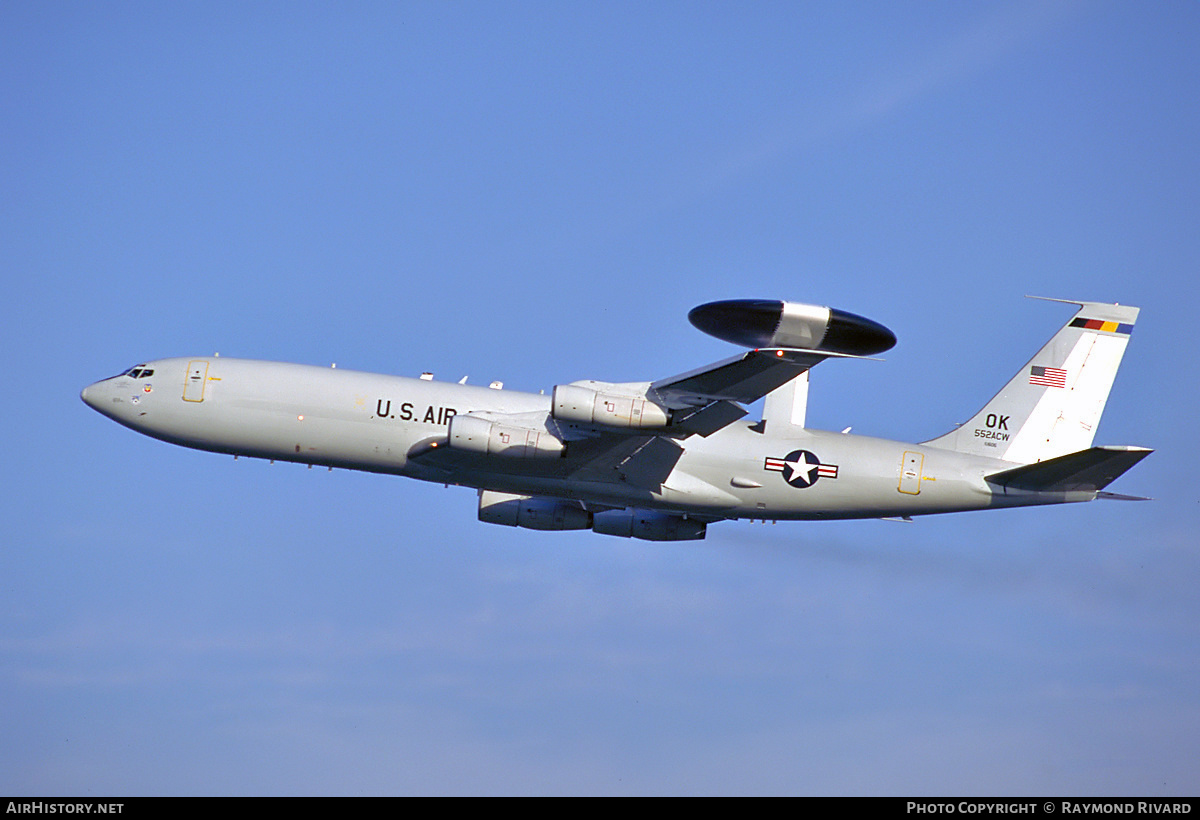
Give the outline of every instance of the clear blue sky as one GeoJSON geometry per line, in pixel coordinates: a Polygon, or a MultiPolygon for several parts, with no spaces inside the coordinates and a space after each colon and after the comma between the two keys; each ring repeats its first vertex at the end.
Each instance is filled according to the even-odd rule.
{"type": "Polygon", "coordinates": [[[1200,496],[1195,475],[1200,234],[1200,7],[1193,3],[161,3],[6,2],[0,9],[0,246],[4,271],[0,624],[0,794],[651,793],[1196,794],[1200,789],[1200,496]],[[140,438],[80,403],[81,387],[148,358],[213,352],[472,381],[538,391],[572,379],[652,380],[732,354],[685,322],[688,308],[717,298],[760,297],[828,304],[884,322],[901,340],[884,362],[826,363],[813,376],[810,424],[907,440],[928,439],[970,416],[1071,313],[1023,294],[1127,302],[1144,308],[1096,442],[1158,448],[1112,489],[1157,498],[1150,504],[1109,503],[890,522],[714,526],[702,544],[648,544],[579,533],[534,533],[476,523],[474,493],[400,479],[229,459],[140,438]]]}

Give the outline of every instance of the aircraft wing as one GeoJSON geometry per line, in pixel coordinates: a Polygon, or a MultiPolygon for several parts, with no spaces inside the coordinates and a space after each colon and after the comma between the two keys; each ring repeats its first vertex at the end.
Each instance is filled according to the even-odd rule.
{"type": "Polygon", "coordinates": [[[624,436],[611,434],[589,442],[573,445],[578,448],[573,455],[578,465],[571,473],[572,478],[580,480],[607,481],[617,480],[656,491],[671,473],[683,453],[683,448],[674,441],[662,436],[624,436]]]}
{"type": "Polygon", "coordinates": [[[533,475],[599,482],[617,481],[649,491],[657,491],[667,479],[683,452],[683,448],[673,440],[659,435],[631,435],[610,432],[573,441],[561,458],[515,458],[496,453],[469,451],[451,445],[447,437],[432,436],[414,445],[407,453],[408,461],[447,476],[499,472],[512,475],[533,475]]]}
{"type": "Polygon", "coordinates": [[[834,352],[785,348],[761,348],[675,376],[653,382],[650,387],[652,394],[665,405],[676,409],[702,406],[721,401],[749,404],[787,383],[827,358],[864,358],[859,356],[834,352]]]}

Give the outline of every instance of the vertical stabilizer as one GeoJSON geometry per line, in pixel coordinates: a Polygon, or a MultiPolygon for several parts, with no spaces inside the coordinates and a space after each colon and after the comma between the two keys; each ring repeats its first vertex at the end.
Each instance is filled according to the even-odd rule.
{"type": "Polygon", "coordinates": [[[1089,448],[1139,311],[1137,307],[1091,302],[1069,302],[1081,308],[1011,380],[1007,385],[967,422],[955,430],[924,444],[1026,464],[1042,461],[1089,448]]]}

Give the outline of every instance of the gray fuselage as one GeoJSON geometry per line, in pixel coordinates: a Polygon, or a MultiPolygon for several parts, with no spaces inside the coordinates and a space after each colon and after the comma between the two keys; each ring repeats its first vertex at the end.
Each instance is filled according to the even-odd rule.
{"type": "Polygon", "coordinates": [[[734,422],[707,436],[672,437],[670,458],[649,458],[642,449],[661,438],[652,431],[591,430],[568,442],[562,456],[546,459],[449,452],[445,444],[450,417],[468,413],[550,415],[551,399],[545,395],[304,365],[213,357],[160,359],[87,387],[81,398],[97,411],[141,433],[182,446],[229,454],[406,476],[428,481],[603,505],[663,510],[720,518],[779,519],[824,519],[904,516],[1093,499],[1095,492],[1007,492],[984,477],[1013,466],[1010,462],[930,446],[791,427],[779,434],[767,423],[734,422]]]}

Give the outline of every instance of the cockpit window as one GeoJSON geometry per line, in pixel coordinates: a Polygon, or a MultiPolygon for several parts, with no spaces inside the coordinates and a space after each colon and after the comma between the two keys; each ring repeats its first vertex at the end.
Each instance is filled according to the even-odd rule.
{"type": "Polygon", "coordinates": [[[136,379],[147,378],[153,375],[154,370],[146,367],[144,364],[138,364],[110,378],[117,378],[127,376],[136,379]]]}

